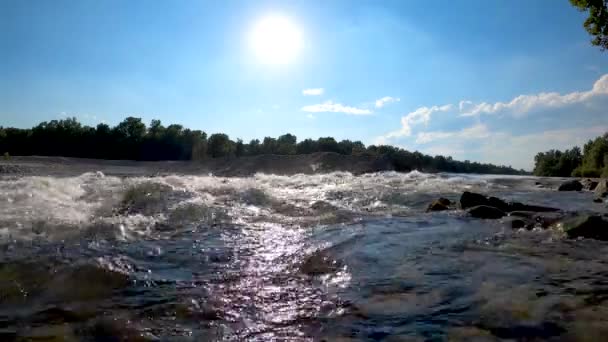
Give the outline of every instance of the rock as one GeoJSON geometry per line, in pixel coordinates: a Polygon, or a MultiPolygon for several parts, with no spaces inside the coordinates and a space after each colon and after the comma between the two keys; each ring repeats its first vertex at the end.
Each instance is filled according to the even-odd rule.
{"type": "Polygon", "coordinates": [[[487,197],[483,195],[466,191],[461,195],[460,202],[460,208],[465,209],[480,205],[487,205],[488,201],[487,197]]]}
{"type": "Polygon", "coordinates": [[[550,213],[537,213],[534,217],[534,221],[539,225],[544,228],[548,228],[549,226],[553,225],[563,219],[566,214],[562,212],[554,212],[550,213]]]}
{"type": "Polygon", "coordinates": [[[497,208],[503,211],[510,211],[509,204],[508,204],[504,201],[503,200],[496,197],[489,197],[488,200],[488,204],[489,206],[497,208]]]}
{"type": "Polygon", "coordinates": [[[441,197],[437,201],[444,205],[448,206],[452,204],[452,203],[449,199],[441,197]]]}
{"type": "Polygon", "coordinates": [[[562,212],[545,212],[521,211],[509,212],[509,216],[519,218],[526,220],[530,220],[538,225],[544,228],[546,228],[557,222],[563,218],[565,214],[562,212]]]}
{"type": "Polygon", "coordinates": [[[460,205],[462,209],[465,209],[481,205],[493,207],[505,212],[521,211],[542,212],[554,212],[559,211],[559,209],[533,205],[528,205],[517,202],[508,203],[496,197],[487,197],[483,195],[466,191],[462,195],[460,201],[460,205]]]}
{"type": "Polygon", "coordinates": [[[532,211],[514,211],[509,213],[509,216],[522,218],[533,219],[534,219],[537,213],[532,211]]]}
{"type": "Polygon", "coordinates": [[[594,197],[593,202],[598,203],[602,203],[605,201],[601,198],[595,198],[594,197]]]}
{"type": "Polygon", "coordinates": [[[598,184],[598,182],[591,179],[586,179],[580,182],[583,184],[583,189],[590,191],[594,191],[598,184]]]}
{"type": "Polygon", "coordinates": [[[451,203],[451,201],[445,198],[439,198],[439,199],[433,202],[428,206],[426,211],[428,212],[435,211],[441,211],[448,210],[451,203]]]}
{"type": "Polygon", "coordinates": [[[532,205],[528,205],[517,202],[511,202],[507,211],[511,212],[515,211],[536,212],[555,212],[560,210],[556,208],[547,207],[532,205]]]}
{"type": "Polygon", "coordinates": [[[468,212],[471,216],[478,218],[487,219],[497,219],[506,216],[505,212],[497,208],[491,206],[483,205],[479,205],[469,209],[468,212]]]}
{"type": "Polygon", "coordinates": [[[563,230],[569,238],[576,238],[580,237],[589,238],[600,240],[608,240],[608,222],[602,216],[596,215],[583,215],[563,222],[563,230]]]}
{"type": "Polygon", "coordinates": [[[571,180],[563,183],[559,186],[558,191],[580,191],[583,189],[583,185],[577,180],[571,180]]]}
{"type": "Polygon", "coordinates": [[[522,219],[513,219],[515,220],[511,220],[511,228],[516,229],[523,228],[527,227],[529,223],[526,221],[522,219]]]}
{"type": "Polygon", "coordinates": [[[523,228],[530,229],[534,227],[534,221],[530,218],[515,216],[510,216],[505,218],[504,217],[503,223],[507,226],[512,228],[513,229],[518,229],[523,228]]]}
{"type": "Polygon", "coordinates": [[[477,206],[489,206],[497,208],[501,210],[505,210],[508,206],[508,204],[500,199],[495,197],[487,197],[483,195],[466,191],[461,195],[460,202],[461,209],[465,209],[477,206]]]}
{"type": "Polygon", "coordinates": [[[599,181],[595,189],[595,193],[598,198],[603,198],[607,196],[608,196],[608,179],[603,179],[599,181]]]}

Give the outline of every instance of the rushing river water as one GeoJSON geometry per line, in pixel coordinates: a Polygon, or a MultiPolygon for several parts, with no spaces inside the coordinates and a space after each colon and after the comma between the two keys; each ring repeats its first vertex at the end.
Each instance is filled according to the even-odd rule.
{"type": "Polygon", "coordinates": [[[357,176],[344,173],[286,176],[258,175],[248,178],[224,178],[209,176],[113,177],[97,172],[74,177],[17,177],[0,179],[0,341],[201,341],[234,340],[420,341],[433,340],[467,341],[524,340],[605,341],[608,329],[608,244],[591,240],[566,240],[551,230],[515,231],[501,222],[473,219],[458,211],[425,214],[426,205],[440,195],[456,200],[465,189],[518,201],[573,210],[605,211],[604,204],[592,203],[590,193],[560,193],[535,186],[535,178],[387,172],[357,176]]]}

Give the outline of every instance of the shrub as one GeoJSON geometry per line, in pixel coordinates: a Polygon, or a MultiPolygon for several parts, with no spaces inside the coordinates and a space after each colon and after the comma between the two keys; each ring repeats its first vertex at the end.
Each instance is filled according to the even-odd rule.
{"type": "Polygon", "coordinates": [[[3,159],[8,161],[9,160],[11,159],[10,154],[7,152],[6,151],[3,155],[3,159]]]}

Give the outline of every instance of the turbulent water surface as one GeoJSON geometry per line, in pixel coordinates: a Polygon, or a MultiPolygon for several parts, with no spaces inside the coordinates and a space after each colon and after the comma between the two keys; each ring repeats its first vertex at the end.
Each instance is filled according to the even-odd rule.
{"type": "Polygon", "coordinates": [[[115,177],[96,172],[73,177],[43,177],[29,176],[0,178],[0,340],[116,341],[315,340],[383,340],[387,341],[462,340],[550,340],[595,341],[604,339],[608,331],[608,244],[590,240],[566,240],[551,230],[515,231],[500,222],[472,219],[460,212],[424,213],[427,203],[441,195],[456,200],[465,189],[519,201],[571,210],[605,210],[602,204],[591,203],[591,193],[563,193],[536,187],[534,178],[386,172],[356,176],[346,173],[286,176],[260,175],[244,178],[225,178],[210,176],[115,177]]]}

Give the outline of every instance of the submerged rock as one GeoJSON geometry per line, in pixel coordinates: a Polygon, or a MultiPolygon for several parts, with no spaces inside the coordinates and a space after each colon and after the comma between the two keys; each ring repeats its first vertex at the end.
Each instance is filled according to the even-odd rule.
{"type": "Polygon", "coordinates": [[[595,193],[597,197],[602,198],[608,196],[608,179],[603,179],[599,181],[595,189],[595,193]]]}
{"type": "Polygon", "coordinates": [[[552,212],[559,211],[559,209],[548,207],[524,204],[517,202],[512,202],[508,203],[503,200],[496,197],[488,197],[480,194],[464,191],[460,199],[460,205],[462,209],[465,209],[480,205],[493,207],[505,212],[521,211],[540,212],[552,212]]]}
{"type": "Polygon", "coordinates": [[[580,237],[589,238],[600,240],[608,241],[608,222],[602,216],[596,215],[582,215],[563,222],[562,225],[564,231],[569,238],[576,238],[580,237]]]}
{"type": "Polygon", "coordinates": [[[583,185],[577,180],[571,180],[563,183],[559,186],[558,191],[580,191],[583,189],[583,185]]]}
{"type": "Polygon", "coordinates": [[[546,228],[554,224],[563,218],[565,214],[562,212],[545,212],[523,211],[514,211],[509,213],[509,217],[519,218],[533,223],[532,226],[536,225],[541,227],[546,228]]]}
{"type": "Polygon", "coordinates": [[[508,204],[500,199],[495,197],[487,197],[483,195],[466,191],[461,195],[460,202],[461,209],[465,209],[477,206],[489,206],[497,208],[503,210],[507,208],[508,204]]]}
{"type": "Polygon", "coordinates": [[[301,263],[299,269],[301,273],[312,276],[325,274],[335,272],[342,267],[342,263],[330,257],[327,252],[321,251],[317,251],[301,263]]]}
{"type": "Polygon", "coordinates": [[[522,228],[531,229],[534,227],[535,223],[533,219],[524,217],[514,216],[509,216],[504,218],[503,223],[507,226],[512,228],[513,229],[518,229],[522,228]]]}
{"type": "Polygon", "coordinates": [[[452,202],[448,199],[444,198],[439,198],[439,199],[433,202],[428,206],[426,211],[428,212],[435,211],[442,211],[449,210],[449,206],[452,202]]]}
{"type": "Polygon", "coordinates": [[[509,202],[508,212],[520,211],[533,212],[556,212],[560,210],[556,208],[540,206],[523,204],[518,202],[511,202],[510,204],[509,202]]]}
{"type": "Polygon", "coordinates": [[[506,216],[505,212],[497,208],[491,206],[483,205],[479,205],[469,209],[467,212],[472,216],[477,218],[488,219],[497,219],[506,216]]]}

